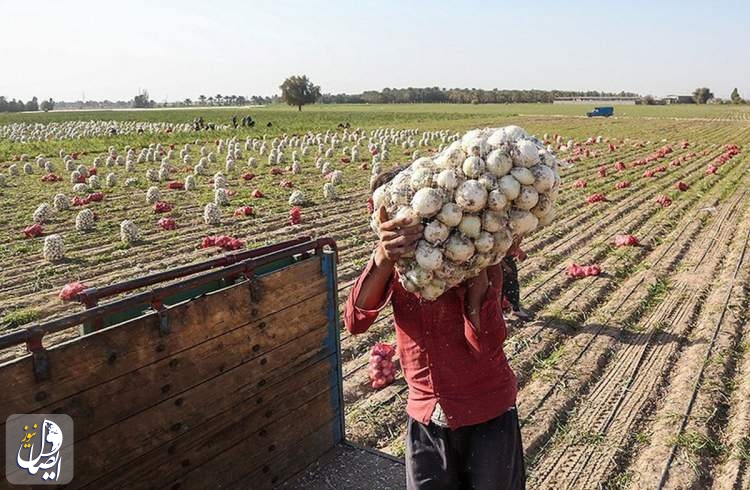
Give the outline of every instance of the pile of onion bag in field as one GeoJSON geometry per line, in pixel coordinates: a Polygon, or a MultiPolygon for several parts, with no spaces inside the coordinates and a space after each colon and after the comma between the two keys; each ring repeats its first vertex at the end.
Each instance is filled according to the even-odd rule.
{"type": "Polygon", "coordinates": [[[558,170],[560,163],[540,142],[518,126],[472,130],[433,157],[421,157],[374,192],[371,226],[377,232],[379,225],[379,207],[384,206],[390,219],[406,217],[421,221],[426,230],[414,253],[401,258],[396,265],[403,288],[427,300],[434,300],[449,288],[477,275],[485,268],[501,261],[511,246],[515,237],[522,237],[553,221],[555,215],[554,204],[560,185],[558,170]]]}

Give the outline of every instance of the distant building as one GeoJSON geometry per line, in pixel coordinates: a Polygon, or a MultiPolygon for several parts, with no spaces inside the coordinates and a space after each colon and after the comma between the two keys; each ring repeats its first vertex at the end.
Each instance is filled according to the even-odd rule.
{"type": "Polygon", "coordinates": [[[611,105],[634,105],[639,102],[640,97],[634,96],[595,96],[585,97],[558,97],[553,100],[553,104],[578,104],[611,105]]]}
{"type": "Polygon", "coordinates": [[[696,102],[691,95],[668,95],[663,99],[666,104],[692,104],[696,102]]]}

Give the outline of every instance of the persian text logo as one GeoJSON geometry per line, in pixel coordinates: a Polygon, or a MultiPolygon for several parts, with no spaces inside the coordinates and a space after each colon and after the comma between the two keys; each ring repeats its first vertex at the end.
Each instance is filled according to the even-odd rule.
{"type": "Polygon", "coordinates": [[[74,436],[72,419],[66,414],[13,414],[6,421],[6,477],[9,483],[16,485],[57,485],[70,483],[73,477],[73,446],[74,436]]]}

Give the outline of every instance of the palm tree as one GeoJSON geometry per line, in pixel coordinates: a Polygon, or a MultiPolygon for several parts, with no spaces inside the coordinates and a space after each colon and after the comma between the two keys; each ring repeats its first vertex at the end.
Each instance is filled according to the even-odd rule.
{"type": "Polygon", "coordinates": [[[209,105],[212,106],[214,105],[214,98],[215,97],[209,96],[207,100],[208,100],[209,105]]]}
{"type": "Polygon", "coordinates": [[[200,103],[200,105],[205,105],[206,101],[206,96],[202,94],[201,94],[198,99],[200,103]]]}
{"type": "Polygon", "coordinates": [[[192,100],[189,98],[185,98],[183,102],[186,106],[191,106],[192,104],[192,100]]]}
{"type": "Polygon", "coordinates": [[[221,106],[223,101],[223,97],[221,94],[217,94],[214,98],[216,102],[217,105],[221,106]]]}

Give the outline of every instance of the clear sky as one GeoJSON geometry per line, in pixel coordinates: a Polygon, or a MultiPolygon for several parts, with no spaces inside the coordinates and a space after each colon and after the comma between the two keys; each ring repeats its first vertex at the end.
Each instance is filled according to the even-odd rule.
{"type": "Polygon", "coordinates": [[[156,102],[195,99],[201,94],[272,95],[287,75],[306,74],[327,93],[352,92],[389,87],[428,86],[521,89],[627,90],[658,95],[690,93],[697,86],[709,86],[718,97],[727,97],[735,85],[743,96],[750,99],[750,0],[708,2],[643,0],[528,1],[286,0],[141,0],[123,1],[89,0],[0,0],[0,95],[25,99],[32,97],[79,100],[84,92],[87,100],[128,100],[145,87],[156,102]]]}

